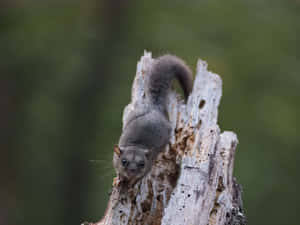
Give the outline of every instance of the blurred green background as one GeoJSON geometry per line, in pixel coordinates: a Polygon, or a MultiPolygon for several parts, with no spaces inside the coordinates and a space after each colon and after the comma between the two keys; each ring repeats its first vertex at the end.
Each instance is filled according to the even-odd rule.
{"type": "Polygon", "coordinates": [[[132,82],[135,74],[136,64],[145,49],[153,52],[154,57],[166,53],[172,53],[184,58],[194,71],[198,57],[207,61],[211,70],[221,75],[223,82],[223,95],[219,115],[219,124],[223,130],[232,130],[237,133],[240,141],[235,163],[235,174],[244,188],[243,199],[249,225],[287,225],[299,224],[300,197],[298,191],[300,187],[299,171],[300,143],[299,139],[300,111],[300,0],[173,0],[157,1],[136,0],[36,1],[1,0],[0,5],[0,123],[1,141],[0,174],[1,178],[0,193],[0,225],[59,224],[79,224],[84,221],[97,221],[102,217],[108,200],[108,195],[114,174],[111,163],[113,146],[118,140],[121,130],[122,109],[129,102],[132,82]]]}

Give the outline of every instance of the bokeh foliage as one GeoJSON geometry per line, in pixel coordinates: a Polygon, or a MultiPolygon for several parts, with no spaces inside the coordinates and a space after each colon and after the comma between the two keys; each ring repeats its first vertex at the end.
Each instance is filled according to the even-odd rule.
{"type": "Polygon", "coordinates": [[[211,70],[221,75],[223,82],[223,95],[219,115],[219,122],[222,130],[232,130],[237,133],[240,141],[235,166],[235,174],[244,189],[243,198],[249,224],[266,225],[298,224],[299,196],[297,192],[300,186],[299,169],[300,144],[298,131],[300,110],[300,2],[296,0],[186,0],[158,1],[134,0],[40,1],[1,1],[0,6],[0,103],[1,149],[0,224],[80,224],[83,220],[96,221],[103,215],[108,198],[108,194],[114,173],[111,164],[113,146],[117,141],[121,131],[122,110],[129,101],[131,86],[137,62],[145,49],[152,51],[154,56],[166,53],[173,53],[185,59],[195,69],[197,57],[206,60],[211,70]]]}

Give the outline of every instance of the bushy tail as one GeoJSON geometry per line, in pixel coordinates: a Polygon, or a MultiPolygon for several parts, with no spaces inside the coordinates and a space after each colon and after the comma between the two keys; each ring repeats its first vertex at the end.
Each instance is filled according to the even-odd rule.
{"type": "Polygon", "coordinates": [[[184,61],[175,56],[169,55],[164,55],[156,59],[151,69],[148,83],[146,87],[146,93],[149,98],[151,103],[156,106],[164,110],[166,106],[166,97],[170,89],[172,82],[173,78],[177,78],[184,92],[186,100],[192,89],[192,73],[189,67],[185,63],[184,61]]]}

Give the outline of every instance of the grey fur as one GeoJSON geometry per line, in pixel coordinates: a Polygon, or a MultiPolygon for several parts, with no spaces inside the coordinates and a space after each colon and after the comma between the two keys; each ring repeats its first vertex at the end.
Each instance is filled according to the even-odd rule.
{"type": "Polygon", "coordinates": [[[175,56],[169,55],[164,55],[155,60],[154,64],[151,70],[151,74],[146,88],[146,93],[149,99],[153,106],[156,106],[165,111],[166,105],[166,97],[171,87],[172,81],[175,77],[180,83],[185,95],[186,100],[192,89],[192,73],[188,66],[184,62],[184,61],[179,58],[175,56]]]}
{"type": "Polygon", "coordinates": [[[187,98],[192,88],[192,75],[191,71],[181,59],[171,55],[164,55],[155,60],[149,74],[148,82],[146,85],[146,100],[148,104],[148,108],[142,111],[133,111],[129,117],[130,119],[124,128],[118,144],[121,153],[120,155],[114,154],[114,160],[113,160],[116,171],[120,177],[134,182],[144,176],[151,168],[153,163],[157,156],[169,142],[171,127],[167,115],[166,103],[167,95],[170,90],[173,78],[177,78],[181,85],[187,98]],[[144,162],[144,167],[142,167],[140,162],[144,162]]]}

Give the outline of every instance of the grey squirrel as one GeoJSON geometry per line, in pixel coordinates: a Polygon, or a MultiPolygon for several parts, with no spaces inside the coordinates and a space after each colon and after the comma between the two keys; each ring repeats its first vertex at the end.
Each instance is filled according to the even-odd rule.
{"type": "Polygon", "coordinates": [[[126,180],[133,183],[147,174],[150,170],[157,156],[169,142],[171,129],[167,114],[167,95],[171,88],[172,81],[175,77],[179,82],[184,92],[186,100],[192,89],[192,73],[188,66],[180,59],[178,57],[170,55],[164,55],[156,59],[155,59],[148,74],[149,78],[145,88],[146,100],[146,109],[139,111],[132,111],[128,117],[128,121],[124,128],[120,138],[118,146],[115,146],[113,162],[115,169],[121,180],[126,180]]]}

